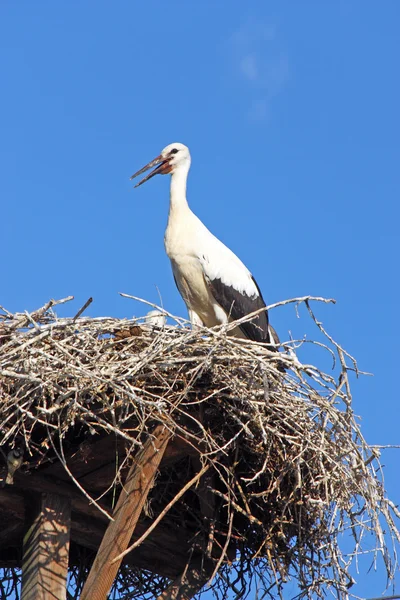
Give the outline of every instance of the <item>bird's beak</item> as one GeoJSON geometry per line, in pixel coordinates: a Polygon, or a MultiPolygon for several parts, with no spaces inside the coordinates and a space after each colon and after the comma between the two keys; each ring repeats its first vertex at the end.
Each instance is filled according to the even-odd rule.
{"type": "Polygon", "coordinates": [[[170,173],[172,167],[169,163],[169,158],[159,155],[141,169],[132,175],[129,180],[131,180],[145,172],[150,169],[156,166],[156,168],[152,171],[145,177],[137,183],[134,187],[137,187],[147,181],[155,175],[160,174],[166,174],[170,173]]]}

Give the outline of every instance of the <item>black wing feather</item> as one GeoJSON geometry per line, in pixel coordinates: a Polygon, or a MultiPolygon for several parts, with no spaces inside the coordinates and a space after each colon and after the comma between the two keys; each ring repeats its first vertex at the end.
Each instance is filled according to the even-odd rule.
{"type": "MultiPolygon", "coordinates": [[[[239,319],[266,306],[259,288],[254,279],[253,279],[258,291],[258,296],[252,297],[242,294],[230,286],[226,285],[219,279],[207,279],[208,284],[216,301],[233,320],[239,319]]],[[[269,324],[267,310],[265,310],[248,322],[242,323],[239,327],[248,339],[259,342],[270,343],[269,324]]]]}

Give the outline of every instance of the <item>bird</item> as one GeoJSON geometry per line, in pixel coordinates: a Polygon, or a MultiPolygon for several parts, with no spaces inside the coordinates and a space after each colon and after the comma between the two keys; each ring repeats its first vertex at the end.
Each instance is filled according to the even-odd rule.
{"type": "Polygon", "coordinates": [[[158,310],[151,310],[146,314],[145,319],[145,323],[151,327],[154,328],[162,329],[165,325],[167,320],[165,314],[158,310]]]}
{"type": "Polygon", "coordinates": [[[208,328],[238,320],[256,311],[260,311],[256,316],[227,332],[230,335],[272,345],[274,350],[280,342],[277,334],[270,324],[265,302],[260,289],[252,274],[240,259],[208,229],[189,207],[186,195],[187,178],[191,164],[191,155],[188,147],[181,143],[172,143],[165,147],[159,155],[131,176],[131,180],[153,168],[149,173],[133,187],[138,187],[156,175],[170,174],[170,200],[168,222],[164,238],[166,252],[170,260],[176,285],[186,305],[192,327],[204,326],[208,328]]]}
{"type": "Polygon", "coordinates": [[[24,452],[22,448],[17,446],[10,450],[7,456],[7,476],[4,484],[11,485],[14,483],[14,475],[17,470],[21,467],[23,460],[23,456],[24,452]]]}

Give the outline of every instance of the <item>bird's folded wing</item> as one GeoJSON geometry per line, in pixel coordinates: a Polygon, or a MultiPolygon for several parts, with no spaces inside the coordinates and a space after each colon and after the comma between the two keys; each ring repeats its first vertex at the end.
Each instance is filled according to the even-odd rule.
{"type": "MultiPolygon", "coordinates": [[[[235,286],[224,283],[222,279],[217,277],[211,278],[205,271],[205,280],[214,298],[232,320],[236,320],[265,307],[264,301],[259,291],[257,285],[253,278],[255,293],[251,297],[244,291],[239,291],[235,286]]],[[[261,312],[250,321],[245,322],[239,325],[241,330],[248,339],[255,341],[269,343],[270,337],[268,327],[268,319],[267,310],[261,312]]]]}

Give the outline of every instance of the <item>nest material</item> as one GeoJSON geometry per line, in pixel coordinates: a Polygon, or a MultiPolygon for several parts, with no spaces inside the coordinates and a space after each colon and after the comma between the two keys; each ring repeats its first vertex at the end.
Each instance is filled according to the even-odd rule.
{"type": "MultiPolygon", "coordinates": [[[[211,465],[201,484],[212,499],[213,515],[206,518],[201,512],[201,486],[189,489],[181,498],[177,495],[194,473],[192,456],[161,472],[148,500],[147,513],[157,516],[173,498],[178,498],[162,520],[165,527],[191,530],[194,550],[212,563],[215,589],[224,592],[231,587],[237,594],[249,589],[254,576],[261,578],[265,592],[273,595],[291,576],[297,583],[300,596],[321,594],[332,588],[336,596],[345,598],[352,583],[352,561],[364,551],[362,539],[365,532],[373,532],[376,542],[372,554],[381,554],[390,580],[396,567],[395,546],[387,546],[400,538],[394,522],[400,514],[384,494],[378,453],[365,442],[352,411],[348,372],[357,368],[354,360],[329,337],[321,346],[337,357],[340,366],[338,380],[313,366],[301,364],[293,351],[278,355],[254,343],[230,339],[222,329],[189,331],[178,318],[174,325],[156,329],[137,320],[98,318],[57,319],[50,303],[34,313],[14,314],[5,312],[0,323],[0,444],[8,451],[14,444],[25,445],[25,461],[20,470],[31,471],[42,468],[48,460],[66,461],[65,443],[71,444],[78,429],[89,437],[103,431],[124,441],[127,458],[136,451],[159,422],[200,452],[200,464],[211,465]],[[339,537],[346,529],[353,534],[354,548],[341,551],[339,537]],[[283,362],[287,372],[283,375],[280,370],[283,362]]],[[[128,583],[139,578],[125,566],[118,584],[131,598],[138,592],[128,583]]],[[[321,331],[325,333],[311,311],[310,298],[303,298],[308,310],[321,331]]],[[[117,470],[113,486],[119,486],[121,472],[117,470]]],[[[154,591],[159,589],[159,581],[154,575],[154,591]]],[[[151,577],[147,576],[147,590],[151,592],[151,577]]]]}

